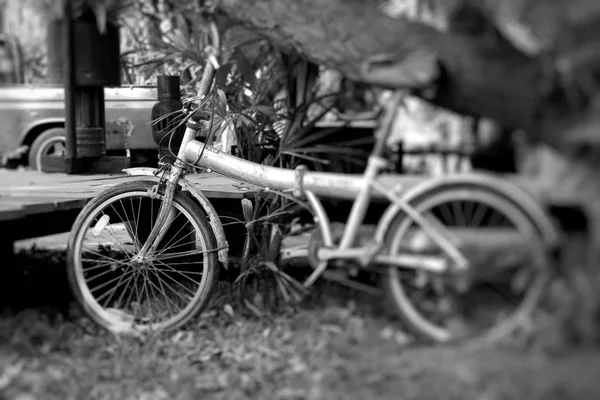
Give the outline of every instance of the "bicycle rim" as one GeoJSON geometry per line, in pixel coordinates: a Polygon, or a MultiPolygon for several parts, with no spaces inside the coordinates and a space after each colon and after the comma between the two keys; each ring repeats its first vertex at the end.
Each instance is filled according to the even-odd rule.
{"type": "Polygon", "coordinates": [[[144,332],[171,329],[181,326],[196,314],[206,303],[215,280],[216,270],[215,244],[201,210],[190,200],[180,193],[176,195],[173,204],[175,218],[160,245],[146,262],[140,263],[132,259],[143,244],[155,222],[161,201],[150,197],[147,189],[152,187],[152,183],[137,183],[111,189],[104,196],[100,195],[82,212],[75,225],[70,242],[69,275],[71,285],[80,303],[88,315],[97,323],[113,332],[144,332]]]}
{"type": "MultiPolygon", "coordinates": [[[[531,260],[531,265],[521,265],[506,282],[502,282],[502,293],[498,289],[500,283],[478,282],[497,294],[495,301],[504,296],[511,306],[502,310],[498,309],[496,314],[487,313],[490,318],[484,326],[467,326],[470,321],[465,318],[442,322],[440,315],[435,315],[440,309],[458,306],[461,310],[478,308],[472,303],[490,302],[493,296],[477,298],[473,290],[462,296],[452,293],[446,293],[451,299],[442,296],[440,287],[444,284],[444,279],[416,271],[408,271],[395,267],[388,268],[383,283],[398,313],[411,330],[434,341],[445,342],[487,335],[497,332],[509,332],[515,325],[516,319],[532,309],[542,292],[545,275],[537,265],[543,258],[541,240],[535,226],[523,211],[511,201],[496,193],[484,188],[475,188],[471,186],[437,190],[425,193],[410,204],[419,212],[449,227],[476,229],[474,241],[482,240],[488,232],[483,230],[506,232],[516,244],[531,243],[531,258],[523,255],[523,260],[531,260]]],[[[419,230],[412,220],[402,215],[395,218],[390,227],[392,237],[390,250],[392,255],[399,254],[400,248],[413,247],[423,244],[424,234],[418,235],[419,230]]],[[[497,271],[506,274],[514,268],[508,258],[506,271],[497,271]]],[[[523,263],[515,252],[514,263],[523,263]]],[[[478,286],[475,290],[480,296],[484,288],[478,286]]],[[[474,268],[484,268],[477,262],[474,268]]],[[[442,252],[431,248],[426,251],[442,252]]],[[[492,278],[496,271],[490,269],[492,278]]]]}

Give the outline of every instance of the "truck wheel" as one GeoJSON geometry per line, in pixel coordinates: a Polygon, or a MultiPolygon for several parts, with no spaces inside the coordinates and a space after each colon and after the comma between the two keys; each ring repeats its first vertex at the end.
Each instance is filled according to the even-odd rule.
{"type": "Polygon", "coordinates": [[[42,171],[43,156],[54,156],[64,158],[66,153],[66,136],[64,128],[52,128],[45,131],[35,139],[30,148],[28,156],[29,166],[35,170],[42,171]]]}

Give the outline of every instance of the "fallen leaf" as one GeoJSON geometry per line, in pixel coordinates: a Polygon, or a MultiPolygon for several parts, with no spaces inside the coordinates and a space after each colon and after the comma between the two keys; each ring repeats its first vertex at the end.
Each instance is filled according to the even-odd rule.
{"type": "Polygon", "coordinates": [[[229,304],[225,304],[224,309],[224,311],[229,317],[234,318],[234,311],[231,305],[229,304]]]}
{"type": "Polygon", "coordinates": [[[394,335],[394,340],[397,344],[401,346],[405,346],[409,344],[411,342],[411,338],[408,335],[401,331],[397,331],[394,335]]]}
{"type": "Polygon", "coordinates": [[[394,334],[394,330],[390,327],[388,326],[383,329],[382,329],[380,333],[380,337],[384,340],[388,340],[392,338],[394,334]]]}
{"type": "Polygon", "coordinates": [[[19,361],[14,364],[5,367],[0,375],[0,390],[2,390],[9,386],[12,381],[16,376],[20,375],[24,365],[24,361],[19,361]]]}

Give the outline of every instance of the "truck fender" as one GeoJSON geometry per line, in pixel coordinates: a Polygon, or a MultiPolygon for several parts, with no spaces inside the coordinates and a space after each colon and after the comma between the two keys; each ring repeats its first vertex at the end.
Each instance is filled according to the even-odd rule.
{"type": "MultiPolygon", "coordinates": [[[[409,203],[428,191],[437,188],[441,189],[458,184],[469,184],[476,186],[483,187],[504,197],[523,210],[530,218],[547,247],[548,251],[554,251],[559,248],[561,241],[561,236],[555,224],[547,213],[529,193],[515,185],[487,174],[475,173],[450,175],[427,180],[421,184],[417,184],[401,195],[403,202],[409,203]]],[[[377,227],[375,237],[378,242],[384,243],[391,223],[398,213],[402,213],[402,209],[398,204],[392,203],[386,210],[381,218],[377,227]]]]}
{"type": "MultiPolygon", "coordinates": [[[[227,270],[228,264],[228,243],[226,239],[224,230],[216,211],[204,193],[184,178],[179,178],[178,183],[182,188],[190,193],[199,204],[201,208],[205,211],[208,217],[211,227],[216,239],[218,248],[218,259],[227,270]]],[[[157,182],[160,180],[154,173],[158,169],[145,167],[138,167],[134,168],[128,168],[123,170],[128,176],[143,176],[157,182]]]]}
{"type": "Polygon", "coordinates": [[[20,137],[20,141],[21,145],[25,144],[31,132],[37,128],[44,125],[50,125],[52,126],[61,125],[64,127],[65,122],[65,118],[58,118],[53,117],[47,118],[37,119],[26,126],[21,132],[20,137]]]}

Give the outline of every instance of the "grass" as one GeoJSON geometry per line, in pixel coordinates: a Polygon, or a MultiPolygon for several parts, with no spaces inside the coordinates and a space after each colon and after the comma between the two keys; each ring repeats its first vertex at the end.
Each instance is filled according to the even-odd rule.
{"type": "Polygon", "coordinates": [[[597,349],[572,350],[553,355],[536,348],[513,347],[480,349],[420,346],[401,330],[397,322],[379,308],[375,299],[327,284],[316,287],[316,297],[298,307],[282,306],[266,312],[261,318],[237,306],[230,283],[222,282],[218,296],[208,310],[186,329],[145,340],[115,337],[99,330],[86,319],[71,302],[64,280],[62,257],[40,252],[19,255],[10,280],[3,279],[2,291],[19,289],[5,301],[0,322],[0,399],[288,399],[469,399],[482,400],[523,399],[535,400],[599,398],[600,354],[597,349]]]}

